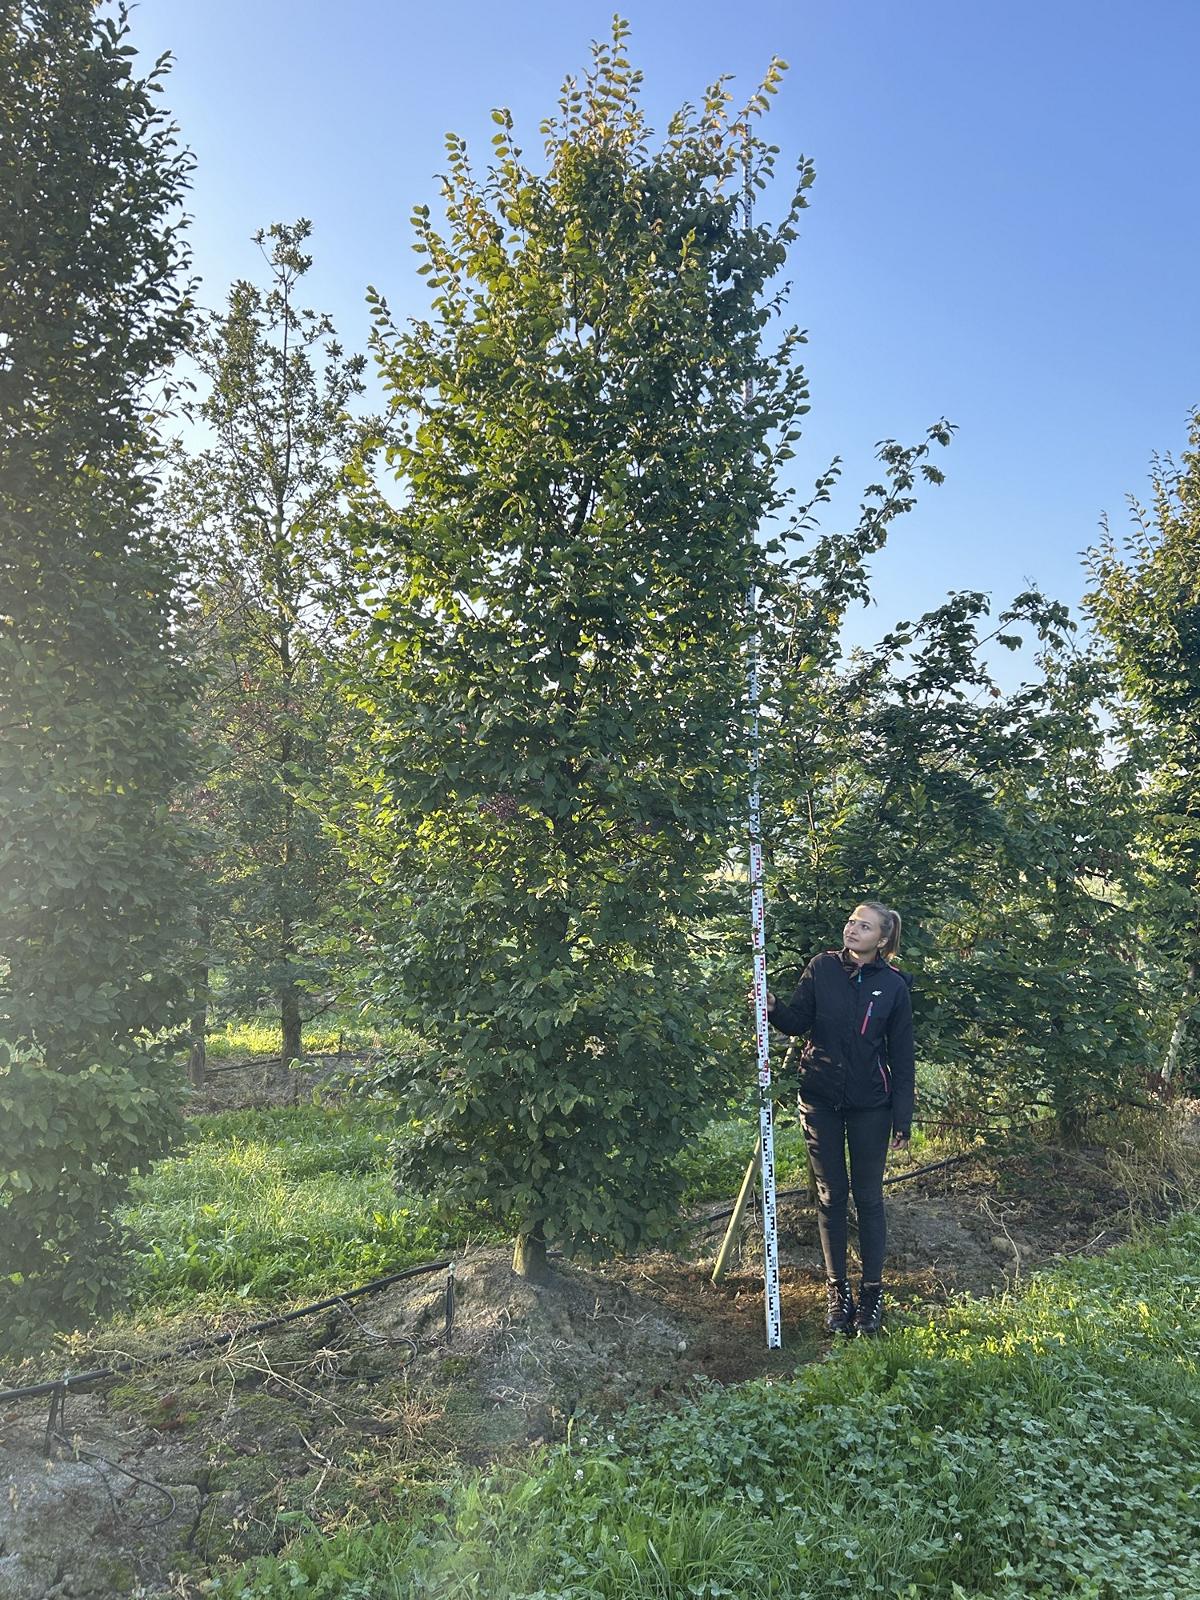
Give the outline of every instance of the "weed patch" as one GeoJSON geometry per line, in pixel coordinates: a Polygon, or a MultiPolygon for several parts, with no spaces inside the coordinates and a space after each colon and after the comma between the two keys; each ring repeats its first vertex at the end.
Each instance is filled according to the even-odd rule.
{"type": "MultiPolygon", "coordinates": [[[[714,1121],[677,1156],[676,1165],[685,1179],[685,1201],[689,1203],[718,1199],[732,1199],[738,1191],[748,1162],[755,1152],[758,1133],[757,1122],[746,1118],[714,1121]]],[[[805,1149],[802,1131],[797,1124],[778,1126],[775,1144],[777,1182],[781,1185],[803,1180],[806,1169],[805,1149]]]]}

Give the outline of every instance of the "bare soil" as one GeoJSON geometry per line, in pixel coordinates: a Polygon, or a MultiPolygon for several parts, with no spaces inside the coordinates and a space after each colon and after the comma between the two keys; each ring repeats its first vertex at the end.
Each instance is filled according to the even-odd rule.
{"type": "MultiPolygon", "coordinates": [[[[456,1263],[453,1327],[448,1332],[446,1275],[419,1277],[264,1335],[239,1339],[219,1353],[145,1363],[97,1391],[68,1396],[63,1420],[46,1448],[47,1402],[21,1402],[0,1416],[0,1600],[104,1600],[195,1595],[201,1578],[231,1561],[280,1547],[295,1531],[402,1515],[459,1467],[515,1459],[563,1435],[571,1419],[602,1419],[636,1400],[670,1407],[702,1381],[730,1384],[765,1375],[786,1376],[829,1348],[820,1330],[825,1295],[814,1215],[803,1195],[781,1201],[779,1227],[785,1348],[766,1351],[756,1228],[747,1223],[741,1258],[718,1287],[709,1278],[725,1223],[707,1208],[692,1220],[691,1248],[645,1254],[595,1270],[563,1265],[541,1287],[514,1277],[505,1250],[474,1248],[456,1263]]],[[[982,1294],[1011,1284],[1058,1256],[1108,1248],[1127,1232],[1133,1208],[1147,1203],[1104,1151],[1040,1149],[998,1162],[981,1157],[889,1189],[892,1324],[935,1310],[956,1293],[982,1294]]],[[[1164,1210],[1172,1199],[1169,1173],[1160,1186],[1164,1210]]]]}

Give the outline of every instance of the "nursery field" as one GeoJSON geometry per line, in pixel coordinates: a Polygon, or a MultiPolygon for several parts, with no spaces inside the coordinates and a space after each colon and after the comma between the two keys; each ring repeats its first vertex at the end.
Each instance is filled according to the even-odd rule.
{"type": "Polygon", "coordinates": [[[1151,197],[1172,236],[1136,233],[1154,280],[1097,279],[1094,233],[1117,169],[1084,162],[1104,190],[1090,200],[1074,177],[1097,81],[1142,84],[1154,159],[1120,147],[1140,195],[1170,143],[1171,71],[1197,54],[1168,28],[1060,38],[918,40],[879,6],[870,30],[887,93],[863,95],[859,40],[788,17],[691,7],[717,76],[698,84],[673,32],[647,24],[648,77],[619,14],[587,45],[579,7],[519,35],[496,8],[343,8],[337,50],[316,7],[280,18],[287,50],[221,40],[220,8],[22,0],[0,12],[0,1600],[1200,1600],[1200,411],[1178,364],[1193,278],[1166,271],[1187,204],[1179,173],[1151,197]],[[1020,156],[1022,227],[996,226],[995,149],[1018,149],[1049,72],[1067,110],[1020,156]],[[862,1339],[827,1336],[825,1264],[840,1274],[847,1219],[862,1339]],[[815,253],[817,171],[809,131],[830,150],[841,210],[815,253]],[[827,117],[807,89],[845,83],[883,119],[827,117]],[[1128,404],[1081,428],[1078,399],[1100,390],[1128,404]],[[862,1250],[832,1151],[850,1145],[862,1250]],[[792,40],[806,93],[778,122],[792,40]],[[529,103],[551,63],[563,51],[558,99],[529,103]],[[1115,292],[1128,338],[1094,338],[1115,292]],[[996,94],[961,72],[996,56],[996,94]],[[761,1152],[765,1192],[736,1204],[761,1152]],[[792,1104],[810,1105],[811,1165],[792,1104]]]}
{"type": "Polygon", "coordinates": [[[925,1140],[893,1167],[890,1211],[896,1301],[888,1340],[832,1350],[820,1332],[823,1291],[799,1131],[784,1124],[779,1136],[785,1350],[766,1351],[754,1223],[723,1284],[711,1285],[712,1261],[754,1132],[749,1118],[715,1121],[684,1158],[689,1202],[674,1246],[589,1269],[562,1264],[544,1288],[512,1275],[509,1243],[480,1218],[443,1216],[429,1194],[396,1192],[392,1106],[327,1088],[319,1061],[294,1084],[300,1104],[280,1104],[264,1054],[256,1070],[229,1074],[255,1104],[192,1116],[187,1145],[138,1181],[127,1212],[135,1252],[129,1312],[5,1372],[10,1385],[111,1365],[129,1368],[66,1398],[46,1464],[46,1401],[12,1403],[0,1421],[12,1492],[4,1512],[0,1591],[5,1600],[84,1600],[212,1594],[230,1600],[291,1596],[825,1596],[852,1590],[906,1595],[1195,1594],[1197,1452],[1195,1303],[1200,1277],[1200,1233],[1187,1209],[1198,1162],[1186,1116],[1142,1128],[1139,1141],[1063,1150],[1033,1138],[1000,1154],[925,1140]],[[456,1297],[449,1322],[444,1268],[255,1333],[255,1324],[402,1269],[453,1260],[456,1297]],[[172,1356],[181,1344],[216,1332],[228,1342],[172,1356]]]}

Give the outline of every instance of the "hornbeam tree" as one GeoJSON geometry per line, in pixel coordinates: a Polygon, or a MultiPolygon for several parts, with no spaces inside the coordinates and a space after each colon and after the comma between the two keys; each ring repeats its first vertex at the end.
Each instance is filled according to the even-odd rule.
{"type": "Polygon", "coordinates": [[[1051,629],[1039,661],[1041,678],[1010,697],[1018,743],[1012,762],[996,769],[991,787],[996,829],[991,848],[978,854],[970,895],[942,913],[936,981],[942,1003],[943,1057],[953,1056],[947,1075],[974,1113],[1052,1113],[1061,1136],[1076,1137],[1093,1114],[1145,1099],[1146,1023],[1138,927],[1136,837],[1139,802],[1136,765],[1113,737],[1115,684],[1100,653],[1074,645],[1069,625],[1051,629]]]}
{"type": "Polygon", "coordinates": [[[1160,1042],[1160,1078],[1169,1085],[1185,1064],[1200,1072],[1197,1012],[1200,1007],[1200,563],[1200,412],[1190,418],[1189,447],[1178,461],[1168,457],[1154,463],[1152,511],[1132,502],[1133,526],[1121,549],[1109,531],[1089,556],[1091,583],[1085,606],[1116,665],[1124,691],[1129,745],[1144,770],[1143,808],[1144,920],[1164,972],[1163,993],[1155,1012],[1165,1026],[1160,1042]]]}
{"type": "Polygon", "coordinates": [[[186,682],[175,655],[174,570],[146,515],[154,460],[148,391],[186,339],[188,317],[179,211],[190,167],[157,100],[163,62],[144,78],[134,73],[124,10],[108,13],[88,0],[29,0],[0,10],[0,613],[0,1342],[14,1343],[48,1322],[71,1325],[112,1298],[121,1240],[111,1218],[129,1172],[161,1148],[174,1123],[164,1039],[182,1018],[187,847],[170,802],[187,769],[186,682]]]}
{"type": "MultiPolygon", "coordinates": [[[[184,553],[195,589],[188,646],[203,683],[196,724],[211,748],[211,778],[193,798],[212,833],[210,915],[212,953],[224,972],[226,998],[247,1008],[272,998],[279,1018],[285,1064],[301,1057],[307,988],[318,985],[323,969],[306,948],[306,938],[327,917],[338,867],[329,841],[304,797],[323,777],[337,743],[338,696],[332,671],[335,614],[345,599],[348,561],[342,472],[352,455],[362,461],[366,425],[350,414],[362,391],[363,356],[345,354],[329,318],[304,308],[300,294],[312,259],[305,249],[311,223],[274,224],[256,237],[270,277],[267,289],[242,279],[231,287],[224,310],[203,318],[190,352],[208,389],[192,416],[208,433],[203,448],[190,453],[179,445],[160,513],[184,553]]],[[[201,1038],[208,971],[199,971],[196,1025],[201,1038]]]]}
{"type": "Polygon", "coordinates": [[[694,938],[696,911],[727,853],[745,777],[741,746],[746,592],[762,558],[753,532],[785,503],[776,479],[807,406],[797,329],[763,340],[783,290],[773,287],[813,175],[806,161],[779,223],[747,227],[741,204],[743,158],[756,190],[768,185],[775,154],[753,132],[783,69],[775,62],[745,112],[735,113],[723,81],[674,117],[660,143],[645,125],[619,19],[582,82],[567,80],[556,115],[544,123],[545,165],[526,165],[506,112],[496,111],[493,164],[477,177],[460,138],[449,137],[443,231],[418,207],[415,239],[434,298],[429,316],[401,329],[375,295],[377,354],[399,432],[388,451],[403,497],[394,521],[374,532],[373,674],[358,692],[376,728],[360,796],[361,848],[377,879],[379,992],[418,1032],[424,1048],[405,1065],[417,1133],[405,1159],[449,1204],[480,1203],[512,1223],[517,1271],[539,1277],[551,1243],[574,1255],[631,1247],[667,1232],[677,1216],[680,1185],[670,1160],[728,1087],[739,1006],[715,997],[694,938]]]}

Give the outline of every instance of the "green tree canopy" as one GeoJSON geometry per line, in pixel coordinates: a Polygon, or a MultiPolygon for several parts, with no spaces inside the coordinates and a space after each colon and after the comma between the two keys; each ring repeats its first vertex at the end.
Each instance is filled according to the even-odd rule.
{"type": "Polygon", "coordinates": [[[419,207],[413,220],[433,300],[429,317],[401,330],[376,295],[377,353],[398,426],[388,454],[404,500],[393,522],[374,531],[373,674],[359,692],[376,730],[361,789],[361,848],[378,884],[381,986],[424,1041],[408,1090],[421,1132],[411,1164],[451,1201],[484,1203],[513,1223],[519,1269],[539,1272],[548,1240],[572,1253],[633,1246],[673,1225],[680,1185],[669,1159],[730,1084],[729,995],[716,1003],[695,934],[697,913],[728,848],[740,781],[746,592],[762,561],[753,531],[785,503],[776,478],[807,405],[798,329],[763,338],[783,290],[767,290],[781,267],[813,174],[805,161],[781,223],[747,228],[739,198],[744,157],[754,186],[767,185],[775,157],[752,131],[781,73],[777,63],[746,111],[735,116],[721,82],[652,141],[619,21],[582,83],[570,79],[544,131],[545,166],[527,165],[501,110],[490,169],[477,177],[461,139],[449,136],[443,231],[419,207]]]}
{"type": "Polygon", "coordinates": [[[836,640],[845,605],[860,592],[861,541],[851,539],[849,569],[829,550],[783,579],[770,635],[773,721],[767,748],[767,829],[772,899],[768,922],[774,969],[784,985],[833,937],[854,901],[875,895],[900,908],[905,920],[903,964],[917,975],[914,1000],[922,1060],[940,1065],[943,1109],[979,1128],[1052,1112],[1063,1129],[1076,1129],[1086,1115],[1144,1092],[1146,1024],[1136,911],[1137,771],[1115,735],[1116,701],[1113,675],[1097,651],[1078,647],[1067,609],[1032,590],[1017,597],[985,631],[990,603],[983,593],[959,592],[914,622],[899,622],[873,647],[839,660],[836,640]],[[1031,631],[1041,646],[1036,676],[1005,694],[987,663],[989,645],[1016,649],[1031,631]]]}
{"type": "Polygon", "coordinates": [[[160,1148],[173,1123],[159,1040],[178,1020],[186,921],[186,844],[171,810],[172,793],[187,771],[186,680],[174,653],[175,571],[147,516],[154,448],[150,391],[184,341],[187,319],[179,209],[190,166],[158,101],[163,63],[143,78],[135,74],[124,11],[99,11],[87,0],[31,0],[0,10],[0,573],[0,1337],[15,1339],[44,1318],[69,1321],[107,1298],[114,1287],[117,1240],[109,1214],[129,1170],[160,1148]]]}
{"type": "Polygon", "coordinates": [[[306,795],[334,763],[342,711],[330,664],[338,649],[335,618],[350,594],[344,472],[352,456],[361,461],[369,424],[350,415],[363,389],[364,357],[344,354],[329,318],[303,307],[300,288],[313,260],[304,248],[312,225],[305,219],[273,226],[257,237],[270,277],[265,289],[243,279],[232,285],[225,308],[202,319],[190,351],[208,388],[191,414],[208,436],[202,449],[176,448],[161,515],[186,559],[194,595],[186,639],[203,684],[196,720],[208,774],[194,801],[211,837],[205,896],[210,951],[223,970],[226,998],[249,1009],[272,998],[280,1018],[284,1061],[301,1056],[306,986],[319,985],[323,970],[305,945],[327,916],[340,867],[306,795]]]}
{"type": "Polygon", "coordinates": [[[1162,1078],[1169,1083],[1183,1062],[1200,1075],[1200,1043],[1196,1037],[1196,1012],[1200,994],[1200,409],[1190,418],[1189,445],[1178,461],[1168,456],[1153,463],[1151,507],[1132,502],[1133,527],[1121,546],[1109,531],[1089,556],[1091,583],[1085,606],[1110,653],[1124,689],[1128,746],[1144,772],[1144,817],[1141,854],[1145,869],[1142,899],[1144,924],[1155,944],[1165,983],[1159,1007],[1162,1078]]]}

